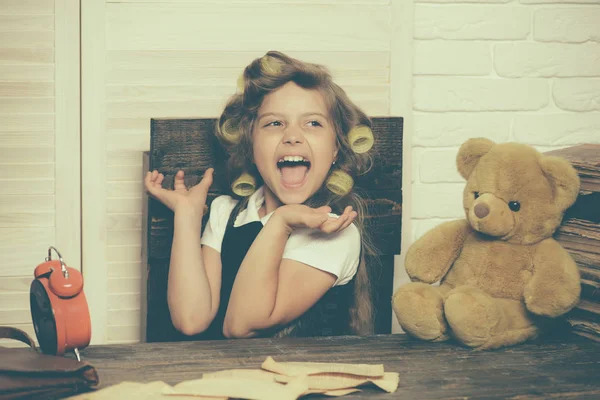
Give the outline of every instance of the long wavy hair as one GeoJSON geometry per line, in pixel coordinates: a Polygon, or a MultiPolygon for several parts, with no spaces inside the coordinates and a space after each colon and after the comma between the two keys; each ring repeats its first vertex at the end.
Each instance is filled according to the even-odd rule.
{"type": "Polygon", "coordinates": [[[239,209],[244,209],[247,204],[248,196],[264,183],[253,162],[252,133],[255,126],[258,111],[265,96],[292,81],[302,88],[318,90],[325,100],[337,139],[338,153],[335,163],[330,170],[323,185],[305,204],[311,207],[329,205],[334,213],[341,214],[346,206],[351,205],[358,214],[354,222],[361,234],[361,254],[359,266],[354,279],[354,297],[350,313],[352,330],[356,335],[372,334],[374,330],[374,314],[370,279],[364,255],[375,255],[375,249],[370,236],[365,227],[366,203],[353,184],[359,175],[366,173],[371,168],[372,158],[368,152],[357,153],[352,149],[348,139],[348,133],[354,128],[359,126],[372,127],[372,123],[368,116],[350,100],[344,90],[335,83],[326,67],[316,64],[303,62],[276,51],[270,51],[263,56],[252,61],[244,70],[238,81],[238,91],[228,101],[216,125],[216,135],[229,154],[227,165],[227,178],[231,188],[240,183],[239,177],[246,176],[241,184],[246,186],[242,196],[232,191],[231,195],[246,203],[239,209]],[[331,191],[328,184],[343,189],[331,191]],[[344,180],[339,178],[339,171],[343,171],[344,180]]]}

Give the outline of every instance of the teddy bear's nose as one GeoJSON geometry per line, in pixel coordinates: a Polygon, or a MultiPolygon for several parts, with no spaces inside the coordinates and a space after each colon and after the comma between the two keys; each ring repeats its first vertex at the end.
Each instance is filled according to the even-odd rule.
{"type": "Polygon", "coordinates": [[[484,203],[480,203],[476,205],[474,209],[474,212],[477,217],[481,219],[486,217],[489,213],[489,207],[484,203]]]}

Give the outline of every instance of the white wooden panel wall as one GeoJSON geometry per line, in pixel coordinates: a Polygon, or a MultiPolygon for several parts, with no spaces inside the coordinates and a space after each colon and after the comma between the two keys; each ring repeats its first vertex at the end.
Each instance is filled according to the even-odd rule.
{"type": "Polygon", "coordinates": [[[68,265],[76,268],[80,268],[79,109],[79,7],[75,0],[1,0],[0,5],[0,252],[2,259],[0,266],[0,325],[19,326],[35,338],[29,308],[29,289],[35,266],[44,261],[48,246],[53,245],[59,249],[68,265]]]}
{"type": "Polygon", "coordinates": [[[235,92],[236,81],[244,66],[269,50],[278,50],[298,58],[327,65],[336,79],[369,115],[390,115],[390,59],[394,23],[390,1],[301,0],[171,1],[93,1],[82,5],[83,18],[84,174],[83,213],[84,217],[84,269],[99,284],[87,289],[96,314],[94,334],[97,342],[134,342],[142,339],[140,326],[141,284],[141,266],[142,152],[149,150],[150,118],[171,117],[216,117],[230,95],[235,92]],[[95,181],[94,188],[86,192],[85,181],[95,181]],[[88,230],[95,239],[87,242],[85,236],[88,230]],[[86,227],[86,215],[95,222],[86,227]],[[94,164],[105,166],[102,172],[94,164]]]}

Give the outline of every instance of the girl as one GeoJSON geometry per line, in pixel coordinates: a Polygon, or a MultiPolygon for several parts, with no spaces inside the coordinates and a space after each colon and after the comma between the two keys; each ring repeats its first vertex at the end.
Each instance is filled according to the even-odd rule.
{"type": "Polygon", "coordinates": [[[174,232],[168,281],[168,302],[173,324],[182,333],[210,339],[279,335],[305,336],[343,334],[368,334],[373,332],[370,286],[363,254],[372,250],[363,228],[363,201],[352,190],[354,178],[368,169],[370,158],[367,152],[373,143],[370,120],[332,80],[325,67],[299,61],[278,52],[272,51],[248,64],[238,82],[239,92],[229,100],[216,126],[216,135],[229,153],[228,172],[233,194],[216,198],[212,203],[208,222],[200,238],[203,211],[214,170],[208,169],[200,183],[188,190],[185,186],[183,170],[176,174],[173,190],[162,188],[163,175],[156,171],[148,172],[144,182],[148,192],[174,211],[174,232]]]}

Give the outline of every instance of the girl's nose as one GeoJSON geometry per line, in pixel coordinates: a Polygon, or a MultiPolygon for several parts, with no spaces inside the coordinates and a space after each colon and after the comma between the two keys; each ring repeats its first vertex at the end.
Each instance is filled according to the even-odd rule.
{"type": "Polygon", "coordinates": [[[283,139],[282,137],[282,142],[288,144],[299,144],[303,142],[303,134],[300,129],[291,127],[290,127],[286,129],[285,128],[283,139]]]}

